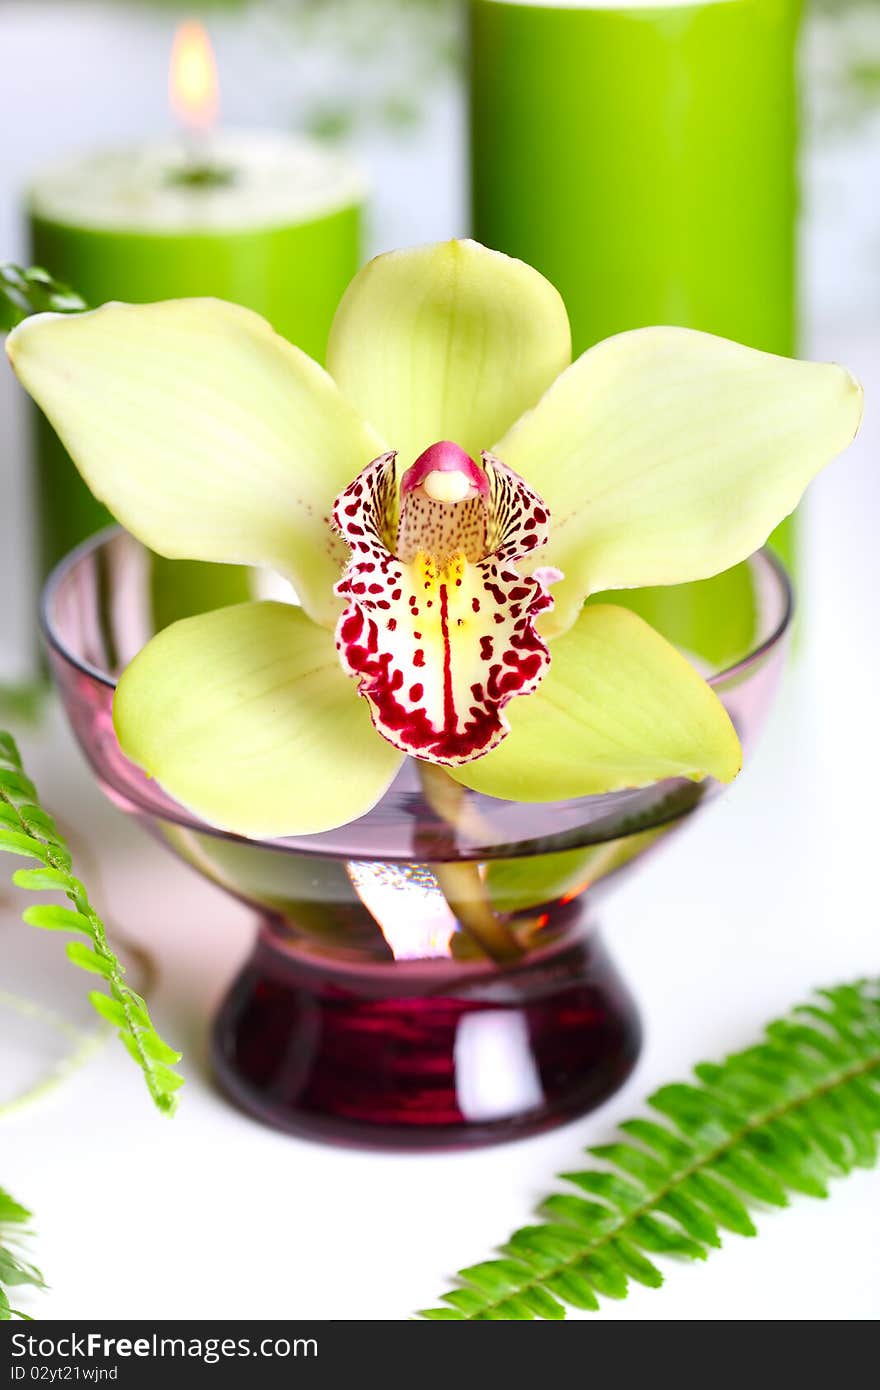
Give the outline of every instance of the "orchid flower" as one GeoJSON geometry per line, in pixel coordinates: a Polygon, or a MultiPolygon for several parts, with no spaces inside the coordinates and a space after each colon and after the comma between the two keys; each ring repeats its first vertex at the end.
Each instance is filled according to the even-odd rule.
{"type": "Polygon", "coordinates": [[[669,776],[734,778],[742,760],[737,735],[716,696],[686,659],[630,610],[584,600],[598,591],[686,582],[719,573],[748,556],[795,506],[810,479],[853,439],[861,413],[861,389],[843,368],[782,359],[691,330],[656,328],[623,333],[571,360],[569,321],[557,291],[531,267],[466,240],[381,255],[356,276],[336,312],[325,371],[248,310],[210,299],[105,307],[76,316],[42,315],[23,322],[7,341],[15,371],[55,427],[93,492],[136,537],[165,557],[262,565],[290,578],[299,603],[252,602],[181,620],[155,636],[121,676],[113,709],[122,750],[185,806],[222,828],[255,837],[320,832],[363,815],[382,797],[407,755],[443,765],[464,786],[498,798],[550,801],[638,786],[669,776]]]}

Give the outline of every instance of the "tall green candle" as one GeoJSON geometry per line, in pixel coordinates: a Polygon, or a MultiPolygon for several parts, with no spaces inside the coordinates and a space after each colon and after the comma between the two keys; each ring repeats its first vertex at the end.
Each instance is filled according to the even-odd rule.
{"type": "MultiPolygon", "coordinates": [[[[319,360],[323,357],[329,328],[337,302],[359,265],[363,184],[356,170],[341,156],[305,139],[267,132],[223,132],[195,151],[180,140],[74,158],[42,172],[32,183],[28,199],[32,259],[75,288],[91,306],[113,299],[142,302],[171,297],[213,295],[246,305],[265,315],[276,329],[319,360]]],[[[78,541],[106,523],[109,517],[84,486],[47,422],[38,418],[36,446],[36,500],[44,571],[78,541]]]]}
{"type": "MultiPolygon", "coordinates": [[[[555,0],[470,0],[473,224],[477,239],[531,262],[559,287],[569,309],[577,352],[612,333],[653,323],[677,324],[716,333],[774,353],[793,354],[795,347],[796,102],[795,51],[802,0],[709,0],[699,3],[555,0]]],[[[790,553],[792,537],[787,525],[780,547],[790,553]]]]}

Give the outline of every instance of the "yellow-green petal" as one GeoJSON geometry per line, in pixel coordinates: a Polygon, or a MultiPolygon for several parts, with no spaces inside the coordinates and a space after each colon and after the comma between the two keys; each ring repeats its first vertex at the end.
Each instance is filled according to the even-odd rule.
{"type": "Polygon", "coordinates": [[[681,654],[633,612],[611,605],[587,606],[573,628],[553,643],[550,670],[537,694],[511,702],[508,711],[511,733],[497,749],[470,764],[449,769],[450,775],[476,791],[507,800],[544,801],[561,800],[643,786],[665,778],[683,776],[698,780],[710,775],[727,783],[741,770],[742,753],[734,727],[716,695],[681,654]]]}
{"type": "Polygon", "coordinates": [[[397,452],[404,469],[432,443],[451,439],[475,457],[537,401],[571,359],[570,331],[565,307],[556,289],[530,266],[470,241],[454,241],[389,253],[373,260],[353,279],[337,311],[328,346],[328,367],[345,395],[397,452]]]}
{"type": "Polygon", "coordinates": [[[318,833],[342,825],[366,813],[378,801],[399,769],[402,757],[372,729],[367,706],[339,665],[332,636],[293,606],[269,601],[235,606],[179,621],[153,638],[123,673],[113,703],[114,726],[123,751],[186,808],[219,828],[255,838],[318,833]]]}
{"type": "Polygon", "coordinates": [[[559,379],[535,409],[520,419],[492,451],[524,476],[549,505],[552,523],[551,542],[540,554],[540,564],[558,566],[566,578],[553,589],[557,607],[549,621],[556,632],[573,623],[586,595],[602,590],[677,583],[705,578],[727,569],[759,548],[774,527],[793,510],[812,477],[851,442],[861,418],[861,387],[843,367],[779,358],[709,335],[678,328],[648,328],[618,335],[585,352],[559,379]]]}
{"type": "Polygon", "coordinates": [[[152,549],[169,558],[265,565],[289,576],[310,616],[329,625],[340,611],[332,592],[346,549],[332,539],[326,519],[335,496],[384,446],[344,399],[328,374],[251,311],[218,300],[200,299],[141,305],[110,304],[82,315],[41,315],[24,321],[8,338],[8,352],[19,378],[49,418],[90,487],[123,525],[152,549]]]}

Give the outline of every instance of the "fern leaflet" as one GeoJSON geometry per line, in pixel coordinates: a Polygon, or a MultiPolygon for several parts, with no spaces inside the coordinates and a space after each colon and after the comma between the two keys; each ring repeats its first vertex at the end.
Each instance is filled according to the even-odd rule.
{"type": "Polygon", "coordinates": [[[53,279],[46,271],[39,267],[21,268],[11,263],[0,263],[0,331],[11,329],[29,315],[46,311],[63,312],[79,312],[87,308],[84,300],[67,286],[53,279]]]}
{"type": "Polygon", "coordinates": [[[658,1118],[639,1117],[621,1125],[622,1139],[589,1151],[600,1164],[561,1175],[570,1190],[549,1195],[540,1208],[541,1221],[516,1232],[498,1257],[459,1271],[460,1286],[441,1296],[446,1306],[423,1311],[425,1318],[451,1320],[517,1320],[565,1318],[565,1306],[598,1310],[600,1297],[625,1298],[631,1281],[658,1288],[663,1277],[653,1258],[665,1254],[699,1260],[721,1244],[721,1229],[747,1236],[756,1234],[749,1208],[756,1203],[785,1207],[792,1193],[824,1198],[829,1179],[877,1163],[880,1128],[880,978],[826,990],[765,1029],[764,1041],[717,1064],[697,1065],[693,1081],[661,1087],[647,1102],[658,1118]]]}
{"type": "Polygon", "coordinates": [[[103,923],[90,902],[85,887],[72,873],[72,856],[54,821],[39,804],[36,788],[25,773],[17,746],[10,734],[0,731],[0,850],[35,860],[40,867],[20,869],[13,874],[13,882],[23,889],[64,894],[72,906],[42,904],[28,908],[22,915],[26,923],[45,930],[73,933],[75,939],[67,945],[67,956],[74,965],[103,979],[107,991],[94,990],[89,997],[97,1013],[115,1027],[124,1046],[141,1069],[155,1105],[167,1115],[174,1112],[183,1078],[173,1069],[181,1056],[164,1042],[155,1031],[144,1000],[124,983],[122,966],[109,945],[103,923]]]}
{"type": "Polygon", "coordinates": [[[14,1317],[27,1318],[26,1314],[12,1307],[10,1302],[9,1289],[14,1286],[29,1285],[39,1288],[46,1288],[41,1273],[23,1257],[19,1249],[21,1240],[29,1234],[28,1225],[31,1214],[2,1189],[0,1189],[0,1321],[8,1321],[14,1317]]]}

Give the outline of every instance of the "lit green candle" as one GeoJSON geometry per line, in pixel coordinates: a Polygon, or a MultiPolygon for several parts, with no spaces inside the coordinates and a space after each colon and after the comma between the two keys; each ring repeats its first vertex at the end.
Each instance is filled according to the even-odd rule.
{"type": "MultiPolygon", "coordinates": [[[[216,296],[254,308],[310,355],[322,360],[334,309],[359,265],[364,188],[359,174],[344,157],[303,138],[268,132],[211,132],[204,129],[216,115],[216,91],[208,58],[191,26],[184,26],[175,45],[178,75],[174,97],[182,127],[180,139],[72,158],[40,173],[29,188],[28,204],[32,260],[75,288],[94,307],[110,299],[139,302],[186,296],[216,296]]],[[[36,454],[36,490],[44,569],[110,518],[90,495],[45,420],[39,418],[36,454]]]]}
{"type": "Polygon", "coordinates": [[[470,0],[473,219],[477,239],[531,262],[558,286],[570,312],[576,351],[619,331],[655,323],[685,325],[726,336],[786,356],[795,350],[796,94],[794,55],[802,0],[709,0],[699,3],[555,0],[470,0]]]}

